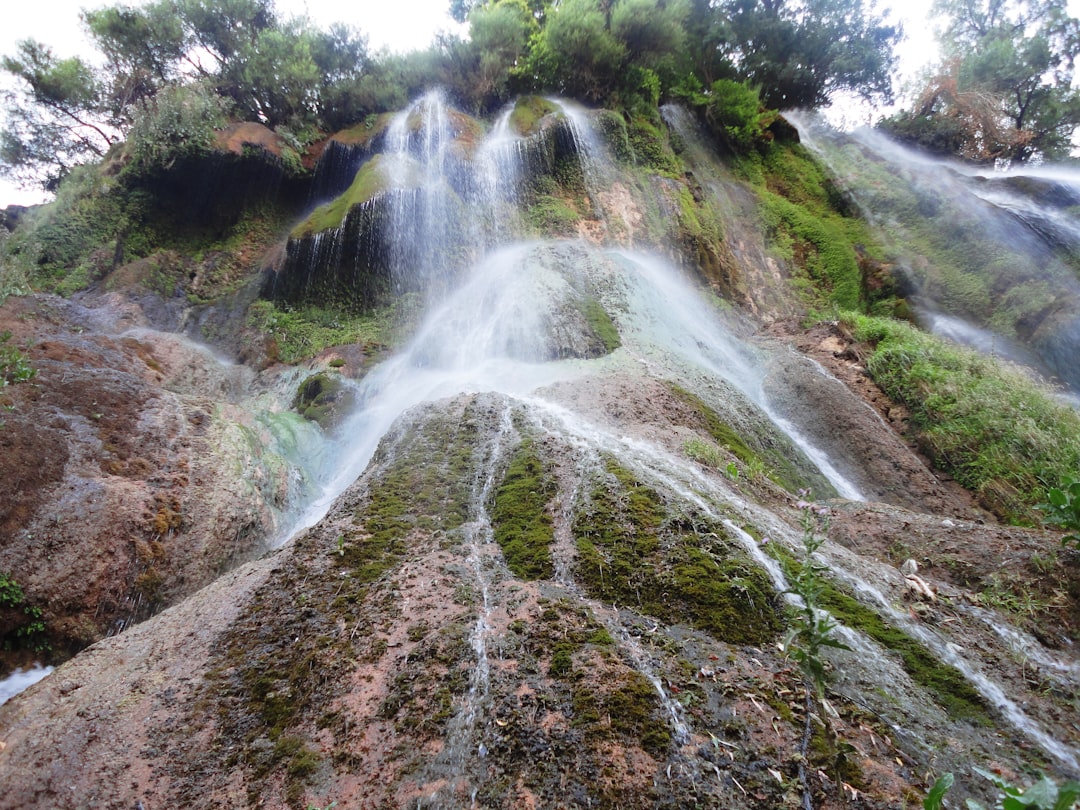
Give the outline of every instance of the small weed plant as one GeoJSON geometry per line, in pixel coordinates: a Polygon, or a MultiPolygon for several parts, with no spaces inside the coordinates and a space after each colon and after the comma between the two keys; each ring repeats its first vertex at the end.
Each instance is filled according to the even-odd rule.
{"type": "Polygon", "coordinates": [[[788,591],[800,597],[801,603],[784,643],[784,649],[799,665],[808,683],[812,685],[819,700],[823,697],[826,675],[822,652],[824,648],[850,649],[831,635],[837,624],[831,616],[820,608],[823,586],[820,576],[826,567],[815,562],[813,556],[825,541],[829,522],[829,508],[808,501],[809,491],[801,490],[797,505],[800,510],[803,533],[802,561],[788,591]]]}
{"type": "Polygon", "coordinates": [[[1063,544],[1071,545],[1080,550],[1080,480],[1068,476],[1059,487],[1050,488],[1047,492],[1047,503],[1040,504],[1038,508],[1045,513],[1043,523],[1060,527],[1067,532],[1062,539],[1063,544]]]}
{"type": "Polygon", "coordinates": [[[8,574],[0,572],[0,608],[9,608],[22,611],[26,619],[1,639],[3,649],[28,648],[42,653],[50,648],[44,636],[45,628],[41,608],[27,604],[23,590],[17,581],[8,574]]]}
{"type": "MultiPolygon", "coordinates": [[[[1074,810],[1080,806],[1080,782],[1070,780],[1060,785],[1045,775],[1026,788],[1018,787],[997,775],[976,767],[974,771],[994,784],[1000,793],[992,808],[970,798],[965,801],[966,810],[1074,810]]],[[[946,773],[936,781],[923,803],[924,810],[942,810],[945,795],[954,783],[953,773],[946,773]]]]}
{"type": "MultiPolygon", "coordinates": [[[[798,663],[803,675],[806,701],[806,719],[801,749],[803,759],[799,764],[799,778],[803,791],[802,807],[806,810],[812,807],[809,775],[805,763],[813,733],[814,701],[826,709],[825,690],[827,673],[822,653],[825,648],[850,649],[833,637],[832,632],[837,626],[836,621],[820,607],[825,586],[820,576],[826,567],[814,561],[814,555],[823,544],[827,535],[829,520],[829,508],[810,501],[810,490],[799,490],[800,499],[797,503],[802,530],[802,559],[792,581],[788,592],[798,596],[801,601],[784,643],[784,651],[798,663]]],[[[839,760],[846,745],[838,741],[829,721],[828,711],[822,711],[820,715],[827,741],[839,760]]]]}
{"type": "Polygon", "coordinates": [[[36,370],[29,363],[25,355],[16,347],[10,344],[12,333],[5,330],[0,336],[0,387],[31,380],[36,376],[36,370]]]}

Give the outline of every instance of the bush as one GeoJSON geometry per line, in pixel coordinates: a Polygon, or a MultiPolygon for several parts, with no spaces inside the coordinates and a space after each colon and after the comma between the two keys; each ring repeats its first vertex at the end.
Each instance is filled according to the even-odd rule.
{"type": "Polygon", "coordinates": [[[127,138],[127,147],[134,163],[144,169],[171,167],[178,159],[199,154],[209,149],[213,142],[215,131],[226,124],[227,102],[199,83],[168,87],[140,105],[127,138]]]}
{"type": "MultiPolygon", "coordinates": [[[[36,370],[29,363],[25,355],[17,348],[7,344],[12,336],[10,331],[0,332],[0,388],[11,384],[29,381],[36,375],[36,370]]],[[[0,599],[0,604],[4,603],[0,599]]]]}

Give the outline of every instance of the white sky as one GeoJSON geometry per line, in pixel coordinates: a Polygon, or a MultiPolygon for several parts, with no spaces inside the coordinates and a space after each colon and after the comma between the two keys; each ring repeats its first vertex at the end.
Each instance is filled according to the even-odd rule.
{"type": "MultiPolygon", "coordinates": [[[[275,5],[281,14],[308,15],[323,27],[335,22],[345,22],[366,33],[373,48],[385,47],[400,52],[427,47],[435,32],[455,26],[447,14],[448,0],[297,0],[277,0],[275,5]]],[[[79,23],[79,9],[121,4],[122,0],[6,0],[0,34],[0,55],[12,54],[18,41],[28,38],[37,39],[52,47],[55,54],[63,58],[77,53],[86,57],[93,54],[79,23]]],[[[882,5],[898,8],[894,17],[901,20],[907,37],[897,50],[902,63],[896,90],[903,91],[902,83],[913,78],[920,68],[933,60],[936,50],[928,14],[931,0],[881,0],[882,5]]],[[[10,204],[29,204],[42,201],[41,192],[19,190],[0,177],[0,209],[10,204]]],[[[866,123],[859,117],[872,116],[874,112],[845,107],[833,116],[851,124],[866,123]]],[[[1069,0],[1070,10],[1076,15],[1080,0],[1069,0]]]]}

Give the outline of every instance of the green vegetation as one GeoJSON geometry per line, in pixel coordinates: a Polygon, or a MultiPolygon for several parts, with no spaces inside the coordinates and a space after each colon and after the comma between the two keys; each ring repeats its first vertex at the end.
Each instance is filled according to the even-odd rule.
{"type": "MultiPolygon", "coordinates": [[[[846,626],[864,633],[898,657],[900,664],[913,681],[923,687],[938,704],[947,711],[950,717],[969,721],[979,725],[991,725],[984,699],[957,669],[941,662],[916,640],[885,622],[879,614],[866,607],[825,579],[818,577],[816,581],[817,604],[846,626]]],[[[789,580],[798,580],[802,563],[775,542],[768,546],[771,555],[780,562],[789,580]]]]}
{"type": "Polygon", "coordinates": [[[12,336],[11,331],[5,331],[0,334],[0,387],[28,381],[36,377],[36,370],[29,362],[25,354],[16,347],[9,343],[12,336]]]}
{"type": "MultiPolygon", "coordinates": [[[[819,701],[824,695],[826,679],[825,664],[822,654],[823,648],[851,649],[834,638],[832,632],[838,625],[830,615],[821,609],[821,601],[826,587],[821,574],[828,570],[826,566],[816,563],[812,557],[825,541],[828,527],[828,509],[803,500],[799,502],[803,534],[802,558],[790,582],[790,591],[800,597],[802,604],[797,609],[784,644],[785,652],[797,662],[808,684],[812,686],[819,701]]],[[[800,495],[805,498],[810,494],[804,490],[800,495]]]]}
{"type": "Polygon", "coordinates": [[[0,639],[0,647],[5,650],[20,649],[29,649],[39,652],[49,650],[50,646],[45,636],[46,629],[41,608],[35,605],[27,604],[23,589],[15,579],[6,573],[0,572],[0,615],[6,614],[4,624],[9,628],[0,639]]]}
{"type": "Polygon", "coordinates": [[[977,495],[981,504],[1008,522],[1035,523],[1034,507],[1043,499],[1046,481],[1063,481],[1080,469],[1080,418],[1074,410],[1055,401],[1050,391],[1014,369],[985,356],[940,340],[901,322],[848,314],[843,321],[852,329],[855,339],[873,345],[873,352],[867,360],[867,369],[888,396],[910,408],[915,441],[935,464],[977,495]]]}
{"type": "Polygon", "coordinates": [[[552,518],[547,508],[555,493],[555,481],[545,470],[543,461],[532,438],[525,438],[516,450],[501,482],[495,491],[490,513],[495,539],[503,551],[507,565],[514,575],[523,579],[545,579],[554,576],[550,548],[553,537],[552,518]]]}
{"type": "Polygon", "coordinates": [[[322,372],[307,378],[299,387],[292,406],[306,419],[315,422],[325,429],[333,426],[336,420],[353,406],[353,397],[351,389],[347,388],[339,375],[322,372]]]}
{"type": "Polygon", "coordinates": [[[572,725],[595,737],[622,737],[640,745],[645,751],[658,758],[665,756],[671,742],[671,730],[665,721],[656,688],[639,672],[629,672],[622,683],[609,691],[602,691],[583,685],[575,687],[572,694],[573,719],[572,725]]]}
{"type": "Polygon", "coordinates": [[[341,227],[352,208],[370,200],[385,188],[386,179],[380,155],[365,163],[357,173],[350,187],[341,195],[329,203],[319,207],[303,222],[294,229],[290,235],[294,240],[341,227]]]}
{"type": "Polygon", "coordinates": [[[378,352],[392,341],[397,319],[392,309],[384,308],[371,314],[357,315],[314,306],[304,307],[296,310],[284,308],[270,301],[261,300],[253,303],[248,310],[248,325],[272,340],[270,358],[287,363],[296,363],[314,356],[329,347],[356,344],[363,346],[366,352],[378,352]]]}
{"type": "Polygon", "coordinates": [[[582,308],[586,322],[592,334],[602,343],[605,354],[609,354],[621,346],[621,339],[616,326],[608,313],[599,300],[588,296],[582,303],[582,308]]]}
{"type": "MultiPolygon", "coordinates": [[[[992,782],[1001,791],[994,805],[994,810],[1072,810],[1080,805],[1080,782],[1069,780],[1060,785],[1044,775],[1027,788],[1020,788],[1002,777],[974,766],[975,773],[992,782]]],[[[952,773],[946,773],[936,781],[924,803],[925,810],[941,810],[944,797],[955,781],[952,773]]],[[[985,810],[985,805],[969,798],[966,803],[968,810],[985,810]]]]}
{"type": "Polygon", "coordinates": [[[850,208],[824,167],[801,146],[765,149],[760,158],[744,158],[743,164],[755,164],[761,175],[757,184],[762,202],[761,213],[766,232],[782,257],[793,261],[807,273],[809,283],[802,287],[807,304],[815,307],[857,309],[862,305],[863,278],[855,245],[873,246],[875,242],[865,221],[851,216],[850,208]]]}
{"type": "Polygon", "coordinates": [[[937,29],[943,61],[931,72],[912,108],[899,113],[884,123],[885,130],[929,150],[981,162],[1066,159],[1071,149],[1071,136],[1080,121],[1080,94],[1074,86],[1075,59],[1080,53],[1080,23],[1064,4],[1050,0],[1025,0],[1008,4],[995,0],[938,0],[933,9],[945,24],[937,29]]]}
{"type": "Polygon", "coordinates": [[[524,136],[536,135],[539,130],[539,125],[543,118],[549,115],[555,115],[560,113],[559,108],[551,102],[541,96],[526,96],[517,100],[510,118],[510,127],[518,134],[524,136]]]}
{"type": "MultiPolygon", "coordinates": [[[[764,475],[791,492],[817,484],[817,480],[810,480],[791,459],[792,454],[787,446],[774,446],[765,439],[754,437],[754,448],[749,445],[747,439],[721,418],[719,414],[695,394],[670,381],[668,387],[674,395],[697,412],[707,433],[719,446],[739,460],[751,476],[764,475]]],[[[688,455],[716,469],[723,469],[728,464],[707,443],[690,441],[685,449],[688,455]]],[[[823,486],[828,487],[828,483],[823,481],[823,486]]]]}
{"type": "Polygon", "coordinates": [[[645,485],[613,459],[607,457],[602,474],[578,511],[573,528],[578,552],[576,575],[592,595],[605,601],[632,606],[667,622],[685,621],[731,643],[762,645],[779,632],[780,623],[771,586],[763,573],[743,558],[722,536],[722,528],[695,516],[668,516],[664,501],[656,491],[645,485]]]}
{"type": "Polygon", "coordinates": [[[1068,475],[1058,487],[1052,487],[1047,492],[1047,502],[1036,507],[1045,513],[1044,522],[1064,529],[1066,533],[1062,539],[1062,543],[1071,544],[1080,549],[1080,481],[1068,475]]]}

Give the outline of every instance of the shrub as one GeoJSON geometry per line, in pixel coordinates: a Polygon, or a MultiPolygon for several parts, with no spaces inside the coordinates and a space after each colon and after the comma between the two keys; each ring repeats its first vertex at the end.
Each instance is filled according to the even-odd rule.
{"type": "Polygon", "coordinates": [[[36,370],[29,363],[25,355],[17,348],[8,344],[12,336],[10,331],[0,332],[0,388],[11,384],[29,381],[36,376],[36,370]]]}

